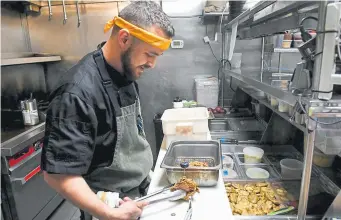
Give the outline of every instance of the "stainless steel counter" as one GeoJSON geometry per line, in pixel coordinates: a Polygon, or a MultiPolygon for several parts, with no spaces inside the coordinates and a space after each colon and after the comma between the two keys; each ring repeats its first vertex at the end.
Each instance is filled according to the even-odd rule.
{"type": "Polygon", "coordinates": [[[28,127],[21,129],[16,130],[7,132],[1,132],[1,155],[4,156],[12,156],[25,148],[29,145],[39,140],[44,137],[45,129],[45,122],[42,122],[37,125],[28,127]]]}

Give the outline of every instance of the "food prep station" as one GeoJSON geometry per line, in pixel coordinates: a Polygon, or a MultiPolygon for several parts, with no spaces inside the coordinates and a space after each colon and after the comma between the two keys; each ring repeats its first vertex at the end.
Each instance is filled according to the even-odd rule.
{"type": "MultiPolygon", "coordinates": [[[[192,112],[172,115],[174,122],[170,127],[163,124],[164,137],[157,159],[148,193],[152,193],[172,183],[176,183],[183,176],[193,179],[199,186],[201,192],[194,195],[191,211],[191,220],[212,219],[214,215],[222,219],[341,219],[341,126],[335,122],[341,119],[341,96],[331,96],[332,84],[341,84],[339,77],[324,56],[334,45],[325,43],[323,35],[317,35],[316,49],[322,54],[314,58],[312,85],[315,89],[314,93],[288,90],[294,74],[267,71],[265,58],[267,53],[288,53],[299,52],[295,41],[296,48],[276,48],[273,44],[266,42],[265,38],[287,30],[298,28],[301,20],[307,14],[312,13],[319,18],[318,25],[320,33],[334,34],[325,16],[328,6],[326,2],[310,2],[306,1],[290,2],[279,10],[267,11],[270,5],[280,3],[275,1],[261,1],[222,27],[221,55],[222,63],[219,88],[220,94],[219,101],[225,113],[215,113],[199,108],[201,120],[195,120],[194,124],[185,124],[173,129],[177,122],[190,118],[192,112]],[[243,68],[231,69],[224,60],[231,60],[236,37],[243,40],[262,38],[261,69],[243,68]],[[224,97],[226,81],[233,81],[238,83],[231,103],[227,107],[224,97]],[[262,156],[255,162],[250,162],[250,156],[245,154],[247,148],[262,149],[262,156]],[[206,162],[209,167],[182,167],[182,162],[206,162]],[[300,161],[296,168],[287,167],[300,161]],[[256,15],[265,11],[260,18],[256,15]]],[[[3,215],[10,219],[30,219],[41,220],[46,219],[62,202],[63,198],[45,183],[39,166],[45,125],[44,110],[40,115],[40,123],[31,127],[4,131],[1,135],[2,191],[1,207],[3,215]],[[39,202],[35,203],[30,202],[39,195],[39,202]]],[[[179,202],[161,201],[145,208],[140,220],[183,219],[189,211],[189,202],[179,202]]],[[[14,58],[10,57],[2,62],[1,66],[41,63],[46,71],[46,63],[61,61],[61,56],[45,54],[28,54],[14,58]]],[[[163,122],[170,124],[164,112],[163,122]]],[[[15,121],[15,116],[7,117],[9,122],[15,121]]],[[[288,47],[288,39],[282,42],[288,47]]],[[[6,114],[6,109],[2,109],[2,114],[6,114]]],[[[78,16],[78,28],[80,21],[78,16]]],[[[22,114],[16,110],[16,114],[22,114]]]]}

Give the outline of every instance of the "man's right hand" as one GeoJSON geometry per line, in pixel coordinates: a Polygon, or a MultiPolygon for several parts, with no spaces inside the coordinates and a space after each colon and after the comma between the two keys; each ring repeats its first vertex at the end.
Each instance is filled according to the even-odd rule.
{"type": "Polygon", "coordinates": [[[114,210],[113,209],[113,214],[112,219],[123,220],[127,220],[136,219],[141,216],[142,210],[144,207],[148,205],[148,202],[140,201],[142,202],[136,202],[126,197],[121,203],[119,207],[114,210]]]}

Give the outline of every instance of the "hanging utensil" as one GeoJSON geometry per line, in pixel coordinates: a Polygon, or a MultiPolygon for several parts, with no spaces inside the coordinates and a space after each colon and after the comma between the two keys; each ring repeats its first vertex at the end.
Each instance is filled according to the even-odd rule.
{"type": "Polygon", "coordinates": [[[76,3],[77,16],[78,20],[78,27],[80,27],[81,19],[80,18],[79,5],[79,1],[77,0],[76,3]]]}
{"type": "Polygon", "coordinates": [[[51,0],[48,0],[49,14],[49,20],[51,20],[52,16],[52,11],[51,0]]]}
{"type": "Polygon", "coordinates": [[[63,24],[66,24],[67,19],[66,8],[65,4],[65,0],[62,0],[63,7],[63,11],[64,17],[63,24]]]}

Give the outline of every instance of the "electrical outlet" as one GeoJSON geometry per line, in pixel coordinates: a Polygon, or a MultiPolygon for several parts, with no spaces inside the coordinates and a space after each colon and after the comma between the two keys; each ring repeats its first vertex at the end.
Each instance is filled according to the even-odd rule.
{"type": "Polygon", "coordinates": [[[205,43],[209,43],[210,41],[208,36],[205,36],[203,39],[205,43]]]}

